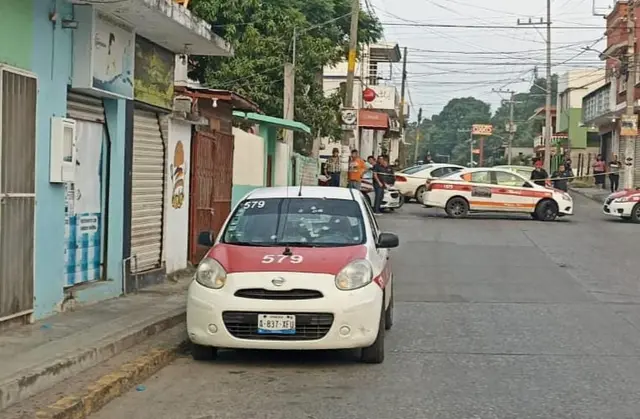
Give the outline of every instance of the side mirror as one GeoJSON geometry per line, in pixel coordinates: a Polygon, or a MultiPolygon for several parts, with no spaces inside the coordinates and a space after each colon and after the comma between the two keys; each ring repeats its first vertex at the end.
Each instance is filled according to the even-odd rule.
{"type": "Polygon", "coordinates": [[[214,240],[215,240],[213,232],[209,231],[204,231],[199,233],[198,238],[198,244],[202,246],[211,247],[214,245],[214,240]]]}
{"type": "Polygon", "coordinates": [[[377,248],[395,248],[399,246],[399,239],[397,235],[393,233],[388,233],[382,232],[379,236],[376,245],[377,248]]]}

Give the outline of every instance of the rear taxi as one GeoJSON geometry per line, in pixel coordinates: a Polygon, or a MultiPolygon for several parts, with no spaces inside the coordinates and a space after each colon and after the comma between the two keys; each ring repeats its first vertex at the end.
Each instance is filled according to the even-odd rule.
{"type": "Polygon", "coordinates": [[[393,324],[393,275],[390,265],[390,249],[399,246],[396,234],[381,232],[371,209],[360,192],[346,188],[324,187],[278,187],[257,189],[247,195],[235,208],[215,241],[209,232],[201,232],[199,243],[211,248],[199,265],[188,291],[187,310],[187,331],[192,344],[192,354],[195,360],[214,359],[219,348],[301,350],[361,348],[361,361],[368,363],[381,363],[384,359],[384,335],[393,324]]]}
{"type": "Polygon", "coordinates": [[[560,216],[573,215],[573,202],[571,196],[563,191],[538,185],[512,171],[493,168],[466,169],[443,178],[427,182],[423,203],[427,207],[432,207],[444,209],[449,217],[460,218],[466,217],[470,212],[487,212],[528,213],[535,219],[543,221],[552,221],[560,216]]]}

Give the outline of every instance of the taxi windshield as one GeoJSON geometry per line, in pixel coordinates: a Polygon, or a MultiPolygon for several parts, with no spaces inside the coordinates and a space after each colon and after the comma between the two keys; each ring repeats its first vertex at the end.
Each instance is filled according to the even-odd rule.
{"type": "Polygon", "coordinates": [[[271,198],[267,199],[251,199],[241,202],[228,223],[222,238],[223,243],[238,245],[255,246],[331,247],[350,246],[364,244],[366,240],[364,222],[359,204],[352,200],[312,198],[271,198]]]}

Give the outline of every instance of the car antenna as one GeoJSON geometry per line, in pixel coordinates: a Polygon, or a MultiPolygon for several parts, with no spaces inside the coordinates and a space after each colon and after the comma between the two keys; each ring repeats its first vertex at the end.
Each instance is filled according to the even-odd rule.
{"type": "MultiPolygon", "coordinates": [[[[288,244],[287,244],[284,249],[282,255],[285,256],[289,256],[293,255],[293,253],[288,244]]],[[[287,198],[287,204],[284,223],[286,229],[286,223],[288,216],[290,202],[287,198]]],[[[288,196],[289,186],[287,186],[286,189],[286,195],[288,199],[288,196]]],[[[301,194],[297,195],[300,196],[300,195],[301,194]]]]}

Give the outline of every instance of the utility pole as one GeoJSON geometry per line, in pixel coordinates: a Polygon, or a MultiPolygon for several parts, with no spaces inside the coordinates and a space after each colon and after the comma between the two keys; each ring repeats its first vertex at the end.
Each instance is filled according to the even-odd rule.
{"type": "MultiPolygon", "coordinates": [[[[353,108],[353,103],[354,77],[356,62],[356,54],[358,39],[357,40],[360,5],[359,0],[352,0],[352,4],[350,30],[348,60],[348,67],[345,92],[344,105],[345,108],[353,108]]],[[[346,187],[348,182],[348,165],[350,150],[350,143],[353,136],[353,131],[344,129],[341,144],[341,151],[340,155],[341,163],[341,177],[340,182],[341,186],[346,187]]]]}
{"type": "MultiPolygon", "coordinates": [[[[636,67],[635,46],[636,38],[635,15],[635,9],[636,5],[634,0],[629,0],[627,4],[627,25],[628,35],[627,58],[626,102],[626,116],[631,120],[635,120],[635,126],[637,130],[637,117],[635,114],[635,95],[636,67]]],[[[624,154],[626,167],[624,173],[624,189],[630,189],[634,187],[634,168],[636,135],[626,137],[624,154]]]]}
{"type": "Polygon", "coordinates": [[[510,107],[509,112],[509,125],[507,130],[509,134],[508,144],[507,149],[507,157],[508,165],[511,165],[512,161],[512,149],[516,128],[514,121],[514,106],[517,102],[515,100],[515,91],[511,90],[500,90],[492,89],[496,93],[501,93],[510,94],[510,99],[507,101],[503,101],[504,103],[508,103],[510,107]]]}
{"type": "Polygon", "coordinates": [[[551,139],[552,129],[551,124],[552,120],[551,116],[552,92],[551,67],[551,0],[547,0],[546,21],[544,19],[540,18],[539,22],[533,22],[530,18],[528,22],[521,22],[519,18],[516,24],[528,26],[541,25],[546,25],[546,73],[545,118],[544,143],[545,147],[544,162],[544,167],[547,172],[550,173],[551,153],[551,139]]]}
{"type": "Polygon", "coordinates": [[[418,121],[417,126],[415,142],[414,159],[414,161],[420,160],[418,158],[419,147],[420,135],[420,131],[422,119],[422,108],[420,108],[418,112],[417,123],[418,121]]]}
{"type": "MultiPolygon", "coordinates": [[[[291,62],[284,63],[284,78],[283,117],[284,119],[293,120],[295,119],[294,113],[295,77],[296,53],[297,32],[294,27],[292,45],[293,45],[291,62]]],[[[293,150],[293,143],[294,133],[290,130],[284,130],[284,142],[288,145],[290,152],[293,150]]]]}
{"type": "Polygon", "coordinates": [[[401,95],[399,115],[400,125],[400,132],[401,138],[399,150],[399,159],[401,167],[406,167],[408,158],[407,153],[406,146],[404,143],[404,132],[405,134],[404,125],[405,120],[404,111],[406,84],[407,72],[406,73],[407,55],[407,47],[404,47],[403,54],[402,78],[401,87],[401,95]]]}

